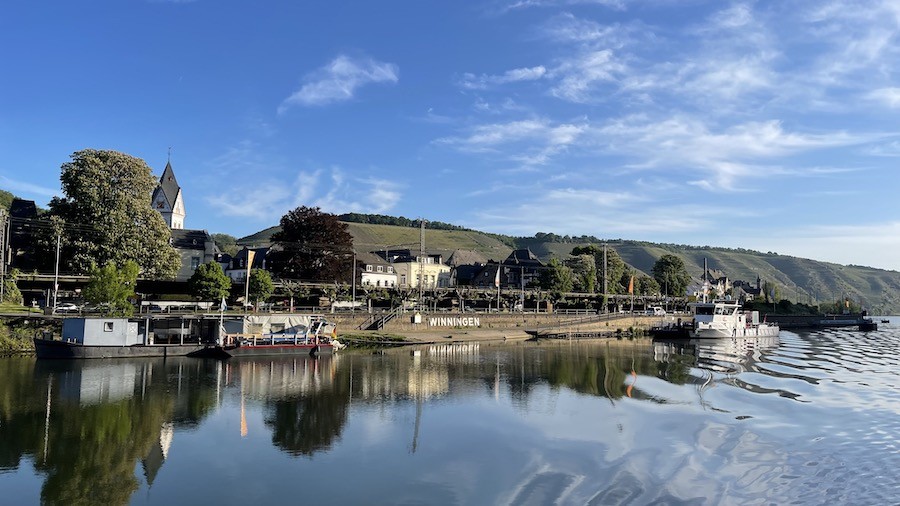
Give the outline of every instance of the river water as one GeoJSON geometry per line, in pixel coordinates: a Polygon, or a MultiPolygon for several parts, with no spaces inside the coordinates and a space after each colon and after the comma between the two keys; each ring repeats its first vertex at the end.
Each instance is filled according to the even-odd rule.
{"type": "Polygon", "coordinates": [[[900,504],[900,318],[872,333],[845,330],[787,333],[773,339],[669,343],[652,340],[439,345],[374,352],[343,352],[333,357],[215,361],[185,358],[101,361],[37,361],[32,358],[0,358],[0,503],[5,504],[461,504],[900,504]]]}

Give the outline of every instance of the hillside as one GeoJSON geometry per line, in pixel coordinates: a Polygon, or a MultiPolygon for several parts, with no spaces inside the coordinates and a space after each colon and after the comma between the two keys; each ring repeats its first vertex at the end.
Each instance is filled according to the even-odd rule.
{"type": "MultiPolygon", "coordinates": [[[[779,286],[781,297],[800,302],[835,301],[843,294],[867,308],[874,314],[900,314],[900,272],[852,265],[843,265],[782,255],[764,253],[747,250],[664,244],[635,241],[611,240],[606,243],[616,250],[625,262],[642,272],[649,273],[657,259],[665,253],[674,253],[683,259],[690,274],[697,280],[701,276],[705,259],[709,267],[724,272],[730,280],[742,280],[754,282],[758,276],[779,286]]],[[[494,260],[504,259],[514,248],[528,248],[544,261],[552,257],[565,258],[574,247],[587,244],[582,241],[562,242],[560,237],[545,233],[531,238],[504,237],[468,230],[425,230],[425,244],[427,251],[447,255],[457,249],[475,250],[494,260]]],[[[348,223],[355,247],[362,251],[372,251],[390,248],[418,249],[420,237],[418,228],[376,224],[348,223]]],[[[269,238],[279,227],[273,227],[238,240],[239,245],[261,246],[269,244],[269,238]]]]}

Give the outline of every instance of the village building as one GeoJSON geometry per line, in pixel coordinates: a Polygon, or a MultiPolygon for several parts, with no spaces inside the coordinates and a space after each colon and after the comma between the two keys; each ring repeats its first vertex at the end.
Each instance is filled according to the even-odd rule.
{"type": "Polygon", "coordinates": [[[361,286],[380,288],[378,287],[391,288],[397,287],[398,277],[392,264],[380,256],[373,253],[358,253],[356,259],[356,274],[361,286]]]}
{"type": "Polygon", "coordinates": [[[266,270],[267,264],[267,258],[270,251],[269,247],[253,248],[244,247],[233,256],[228,258],[228,263],[222,267],[225,273],[233,282],[244,283],[247,278],[250,269],[258,269],[266,270]],[[252,259],[252,264],[248,270],[248,258],[252,259]]]}
{"type": "Polygon", "coordinates": [[[475,278],[488,262],[487,258],[479,252],[472,250],[457,249],[448,257],[447,264],[451,267],[450,280],[450,286],[456,287],[463,286],[473,286],[475,278]]]}
{"type": "Polygon", "coordinates": [[[392,266],[397,276],[397,286],[401,288],[445,288],[450,286],[450,266],[443,263],[442,254],[428,254],[422,255],[418,252],[414,253],[408,249],[390,250],[375,252],[392,266]]]}
{"type": "Polygon", "coordinates": [[[528,248],[514,250],[503,262],[492,262],[485,265],[473,279],[473,283],[476,287],[485,288],[493,287],[510,288],[531,288],[539,285],[541,273],[547,268],[528,248]]]}

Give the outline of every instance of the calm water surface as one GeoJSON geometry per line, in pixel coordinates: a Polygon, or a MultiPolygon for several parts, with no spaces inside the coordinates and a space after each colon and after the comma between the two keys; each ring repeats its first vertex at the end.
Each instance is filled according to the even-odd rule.
{"type": "Polygon", "coordinates": [[[779,339],[679,343],[639,341],[441,345],[388,351],[382,354],[351,352],[332,357],[218,361],[191,359],[48,362],[25,358],[0,359],[0,504],[251,504],[274,503],[343,504],[900,504],[900,318],[876,332],[836,331],[801,333],[782,332],[779,339]]]}

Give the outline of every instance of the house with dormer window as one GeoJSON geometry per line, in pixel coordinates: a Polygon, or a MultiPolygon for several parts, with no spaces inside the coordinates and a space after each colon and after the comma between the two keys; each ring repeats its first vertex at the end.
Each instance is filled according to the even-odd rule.
{"type": "Polygon", "coordinates": [[[397,286],[398,278],[393,265],[382,257],[372,253],[358,253],[356,258],[357,264],[357,279],[360,286],[380,288],[392,288],[397,286]]]}

